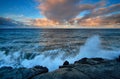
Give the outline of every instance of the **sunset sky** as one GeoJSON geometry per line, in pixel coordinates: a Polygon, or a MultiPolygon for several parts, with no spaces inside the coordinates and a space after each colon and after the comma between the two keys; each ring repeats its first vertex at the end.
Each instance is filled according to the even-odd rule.
{"type": "MultiPolygon", "coordinates": [[[[70,28],[68,27],[78,28],[82,26],[83,27],[101,27],[99,26],[108,27],[120,27],[120,0],[0,0],[0,25],[30,25],[26,27],[32,26],[43,27],[48,27],[50,28],[55,27],[53,28],[60,27],[64,27],[70,28]],[[69,26],[66,26],[67,25],[69,26]]],[[[1,26],[4,27],[6,26],[1,26]]]]}

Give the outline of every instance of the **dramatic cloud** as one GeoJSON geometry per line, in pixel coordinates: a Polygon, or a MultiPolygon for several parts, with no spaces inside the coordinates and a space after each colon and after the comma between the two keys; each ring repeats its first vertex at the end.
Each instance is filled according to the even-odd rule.
{"type": "Polygon", "coordinates": [[[79,8],[78,3],[82,0],[39,0],[40,2],[40,4],[39,9],[40,9],[42,14],[46,16],[47,18],[51,20],[55,20],[56,22],[56,20],[60,22],[63,21],[68,20],[75,17],[75,16],[79,14],[79,8]]]}
{"type": "Polygon", "coordinates": [[[18,25],[23,24],[31,26],[35,26],[45,28],[45,27],[50,28],[69,28],[69,27],[71,28],[76,27],[74,28],[85,26],[95,26],[112,25],[119,25],[120,23],[120,3],[114,4],[107,4],[109,0],[100,0],[96,1],[93,3],[89,3],[89,1],[85,0],[37,0],[37,4],[39,2],[38,6],[37,7],[42,15],[46,17],[44,18],[30,18],[23,15],[15,16],[17,15],[12,15],[8,18],[6,18],[0,17],[0,25],[18,25]],[[13,18],[15,20],[12,20],[13,18]],[[10,19],[11,17],[12,19],[10,19]]]}
{"type": "MultiPolygon", "coordinates": [[[[85,25],[89,26],[93,25],[94,26],[104,24],[110,24],[110,22],[114,23],[112,24],[119,23],[119,18],[117,18],[120,13],[120,4],[114,4],[107,6],[107,2],[106,0],[102,0],[99,2],[93,3],[95,4],[81,3],[83,0],[37,0],[41,3],[40,4],[38,7],[40,10],[41,14],[43,14],[46,18],[53,21],[56,21],[52,23],[54,24],[52,25],[56,25],[54,23],[57,22],[61,23],[65,23],[66,21],[71,24],[74,24],[76,20],[76,16],[81,14],[82,12],[86,11],[86,15],[85,13],[81,18],[78,18],[76,23],[78,23],[80,25],[85,25]]],[[[37,21],[36,19],[35,23],[38,25],[41,25],[41,21],[37,21]]],[[[50,23],[46,23],[44,24],[48,24],[50,23]]],[[[49,20],[48,22],[50,22],[49,20]]]]}
{"type": "Polygon", "coordinates": [[[47,18],[51,20],[57,21],[61,22],[70,20],[70,19],[74,18],[79,14],[81,14],[79,13],[85,10],[90,10],[96,8],[96,6],[98,6],[102,4],[100,3],[96,4],[98,5],[85,4],[81,4],[79,3],[83,0],[38,0],[40,3],[39,7],[38,7],[43,15],[47,18]]]}

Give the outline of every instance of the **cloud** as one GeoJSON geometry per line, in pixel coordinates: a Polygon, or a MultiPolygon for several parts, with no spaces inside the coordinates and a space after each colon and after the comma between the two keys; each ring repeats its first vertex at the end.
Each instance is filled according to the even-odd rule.
{"type": "MultiPolygon", "coordinates": [[[[112,25],[113,28],[113,26],[118,24],[119,25],[120,23],[120,14],[113,14],[108,16],[103,16],[91,17],[84,19],[81,20],[79,17],[77,20],[79,25],[84,26],[94,26],[92,27],[96,26],[94,27],[99,26],[109,25],[111,27],[110,25],[112,25]]],[[[118,27],[117,25],[116,27],[118,27]]],[[[74,20],[73,19],[73,21],[74,21],[74,20]]],[[[119,26],[119,27],[120,27],[120,26],[119,26]]]]}
{"type": "Polygon", "coordinates": [[[78,3],[82,0],[39,0],[40,4],[38,8],[40,9],[42,14],[48,18],[48,19],[57,21],[61,22],[65,20],[68,20],[75,17],[75,16],[79,14],[79,8],[78,3]]]}
{"type": "Polygon", "coordinates": [[[14,20],[10,18],[0,17],[0,28],[13,27],[17,27],[15,26],[19,27],[17,26],[23,26],[21,27],[25,26],[25,24],[21,22],[14,20]]]}
{"type": "Polygon", "coordinates": [[[107,16],[102,18],[102,25],[103,23],[110,24],[120,24],[120,14],[113,14],[109,16],[107,16]]]}
{"type": "Polygon", "coordinates": [[[106,7],[101,7],[97,9],[93,9],[90,13],[86,14],[82,19],[83,20],[89,18],[91,18],[99,16],[104,16],[109,14],[114,13],[120,12],[120,7],[119,9],[120,5],[120,4],[116,4],[106,7]]]}
{"type": "Polygon", "coordinates": [[[101,0],[101,1],[94,4],[87,4],[89,3],[81,4],[81,1],[83,0],[37,0],[41,3],[40,4],[38,7],[43,15],[48,19],[50,20],[57,21],[61,23],[62,22],[68,21],[72,19],[77,18],[75,17],[84,11],[88,11],[88,13],[84,16],[83,17],[81,20],[86,19],[88,19],[92,17],[96,17],[101,15],[105,15],[106,13],[108,14],[112,12],[115,12],[119,10],[119,4],[114,5],[107,7],[104,6],[107,6],[106,5],[106,0],[101,0]],[[104,9],[103,7],[105,7],[104,9]]]}
{"type": "MultiPolygon", "coordinates": [[[[88,3],[87,0],[86,1],[84,0],[37,0],[39,3],[38,9],[40,10],[41,14],[42,14],[46,17],[44,18],[38,18],[34,19],[26,17],[23,15],[14,15],[9,17],[10,20],[6,20],[9,18],[0,19],[0,26],[2,24],[13,25],[18,25],[22,23],[22,24],[34,26],[45,27],[50,27],[48,28],[57,27],[68,27],[64,24],[73,25],[77,22],[78,27],[81,26],[94,26],[114,24],[120,23],[120,6],[119,2],[118,4],[115,4],[107,5],[107,1],[105,0],[97,0],[100,2],[95,2],[94,4],[88,3]],[[81,14],[84,13],[85,11],[85,14],[81,14]],[[78,16],[79,14],[80,18],[78,16]],[[59,26],[60,24],[61,26],[59,26]],[[62,26],[63,24],[64,26],[62,26]],[[11,18],[13,19],[10,19],[11,18]]],[[[76,28],[77,26],[73,26],[76,28]]]]}
{"type": "MultiPolygon", "coordinates": [[[[56,21],[49,20],[46,18],[40,18],[32,20],[31,19],[31,23],[34,27],[35,26],[43,28],[78,28],[82,26],[87,27],[85,26],[90,27],[113,27],[115,26],[113,25],[120,24],[120,14],[112,14],[112,15],[100,17],[93,17],[87,18],[83,20],[80,19],[82,18],[75,18],[71,20],[66,23],[64,23],[62,24],[56,21]],[[71,25],[73,26],[68,26],[71,25]],[[66,25],[67,24],[69,25],[66,25]],[[109,26],[106,26],[107,25],[109,26]]],[[[120,26],[116,26],[114,27],[119,27],[120,26]]]]}
{"type": "Polygon", "coordinates": [[[19,23],[17,21],[13,20],[10,18],[8,18],[0,17],[0,25],[17,25],[19,23]]]}
{"type": "Polygon", "coordinates": [[[32,18],[27,17],[21,14],[22,15],[13,15],[11,14],[7,16],[7,18],[11,18],[16,21],[20,22],[26,25],[31,25],[32,18]]]}
{"type": "Polygon", "coordinates": [[[59,23],[55,21],[49,20],[46,18],[37,18],[39,19],[35,19],[31,20],[32,25],[35,26],[44,27],[42,28],[47,27],[51,27],[49,26],[53,27],[59,24],[59,23]]]}
{"type": "Polygon", "coordinates": [[[51,20],[58,21],[58,22],[62,22],[67,21],[74,18],[82,12],[86,10],[90,10],[103,5],[103,2],[102,1],[94,5],[92,4],[81,4],[81,1],[83,0],[38,0],[40,3],[41,4],[37,7],[40,9],[41,13],[42,14],[47,18],[51,20]]]}
{"type": "Polygon", "coordinates": [[[60,23],[65,23],[66,21],[71,22],[71,20],[74,21],[73,19],[75,19],[77,15],[81,14],[82,12],[87,11],[87,13],[77,20],[80,25],[82,24],[83,25],[92,25],[109,24],[111,21],[114,25],[117,22],[119,22],[119,18],[116,18],[119,17],[116,15],[119,14],[120,14],[120,4],[112,4],[108,6],[107,4],[107,0],[100,0],[100,1],[93,4],[83,3],[81,2],[84,0],[39,0],[37,1],[41,3],[39,4],[38,8],[39,8],[41,13],[48,19],[56,22],[57,20],[60,23]],[[113,19],[114,17],[115,17],[115,19],[113,19]],[[107,16],[110,15],[112,16],[107,16]],[[117,16],[118,17],[116,17],[114,16],[117,16]],[[115,15],[113,15],[114,13],[115,15]],[[112,20],[109,20],[110,19],[112,20]],[[115,22],[112,22],[113,21],[115,22]]]}

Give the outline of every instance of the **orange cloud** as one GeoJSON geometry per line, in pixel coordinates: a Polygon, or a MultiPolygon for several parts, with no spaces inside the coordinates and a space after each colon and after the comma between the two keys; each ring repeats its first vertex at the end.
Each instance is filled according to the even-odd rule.
{"type": "Polygon", "coordinates": [[[102,20],[102,19],[98,17],[99,18],[90,18],[86,19],[83,21],[79,22],[80,25],[85,26],[97,26],[101,24],[102,20]]]}
{"type": "Polygon", "coordinates": [[[40,19],[36,19],[32,21],[32,25],[40,27],[49,27],[52,26],[50,27],[58,25],[59,23],[51,20],[45,19],[47,18],[44,18],[40,19]]]}

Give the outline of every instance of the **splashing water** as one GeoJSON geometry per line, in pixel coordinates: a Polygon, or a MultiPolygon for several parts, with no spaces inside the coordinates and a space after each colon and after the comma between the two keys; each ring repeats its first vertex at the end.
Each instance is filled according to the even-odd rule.
{"type": "MultiPolygon", "coordinates": [[[[102,58],[110,60],[112,60],[116,58],[120,55],[120,50],[110,50],[112,51],[108,50],[102,49],[100,37],[98,36],[94,36],[92,37],[87,39],[86,43],[82,46],[81,45],[80,50],[78,54],[79,55],[77,55],[74,57],[69,57],[65,59],[62,59],[63,54],[61,54],[55,58],[53,59],[52,59],[49,57],[45,57],[45,55],[37,55],[33,58],[31,59],[27,59],[23,56],[25,56],[25,53],[21,53],[20,51],[13,53],[9,53],[11,54],[6,55],[4,51],[0,51],[0,67],[5,66],[11,66],[15,68],[23,67],[30,68],[34,66],[39,65],[49,67],[47,68],[51,71],[56,69],[61,65],[62,65],[65,60],[67,60],[71,63],[73,63],[73,62],[83,58],[85,57],[88,58],[102,58]]],[[[54,53],[55,50],[52,51],[54,52],[50,51],[50,52],[54,53]]]]}
{"type": "Polygon", "coordinates": [[[120,51],[118,50],[110,50],[112,51],[108,50],[102,49],[100,37],[98,36],[94,36],[88,39],[87,40],[85,44],[86,45],[81,46],[80,48],[80,52],[78,56],[78,58],[85,58],[83,57],[92,58],[97,58],[95,57],[100,58],[111,60],[116,58],[120,55],[120,51]]]}

